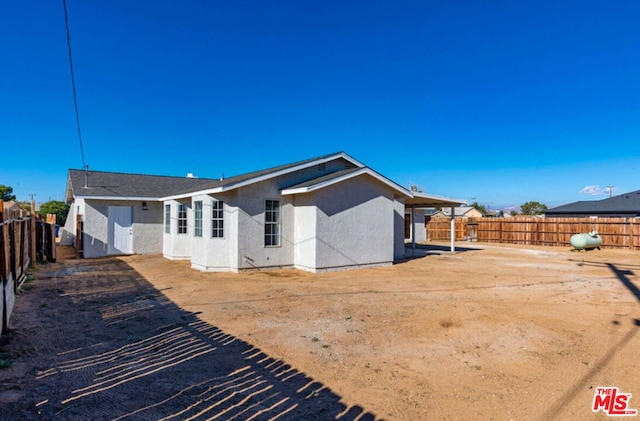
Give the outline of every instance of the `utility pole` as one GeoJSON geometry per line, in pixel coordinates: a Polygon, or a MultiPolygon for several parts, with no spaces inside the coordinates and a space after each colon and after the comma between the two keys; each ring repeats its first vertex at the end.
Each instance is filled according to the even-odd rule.
{"type": "Polygon", "coordinates": [[[35,214],[36,211],[35,206],[35,202],[34,198],[36,194],[29,194],[30,196],[30,203],[31,213],[34,214],[35,214]]]}

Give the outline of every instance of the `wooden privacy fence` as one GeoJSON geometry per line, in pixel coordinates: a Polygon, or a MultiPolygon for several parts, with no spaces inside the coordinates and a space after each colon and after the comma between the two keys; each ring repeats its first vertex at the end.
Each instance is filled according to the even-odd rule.
{"type": "MultiPolygon", "coordinates": [[[[451,236],[451,228],[450,224],[451,218],[447,217],[439,217],[433,218],[426,224],[426,235],[427,241],[439,241],[450,240],[451,236]]],[[[463,240],[468,238],[469,234],[469,230],[467,224],[467,218],[456,218],[455,223],[455,240],[463,240]]]]}
{"type": "Polygon", "coordinates": [[[2,310],[1,319],[0,334],[7,330],[9,321],[15,302],[15,297],[19,283],[25,279],[27,269],[31,264],[34,253],[34,218],[30,215],[26,216],[20,215],[6,219],[0,209],[0,276],[1,296],[2,300],[0,306],[2,310]]]}
{"type": "MultiPolygon", "coordinates": [[[[570,237],[577,233],[584,233],[597,230],[602,239],[602,248],[640,249],[640,220],[635,218],[555,218],[515,217],[513,218],[456,218],[456,240],[464,240],[486,242],[531,245],[570,246],[570,237]]],[[[450,218],[432,218],[426,225],[427,239],[431,241],[450,240],[450,218]]]]}
{"type": "Polygon", "coordinates": [[[55,261],[55,226],[37,220],[36,216],[23,210],[3,212],[3,203],[0,199],[0,311],[1,320],[0,327],[0,334],[7,329],[9,321],[15,302],[16,291],[26,278],[28,269],[34,266],[36,260],[41,260],[55,261]]]}

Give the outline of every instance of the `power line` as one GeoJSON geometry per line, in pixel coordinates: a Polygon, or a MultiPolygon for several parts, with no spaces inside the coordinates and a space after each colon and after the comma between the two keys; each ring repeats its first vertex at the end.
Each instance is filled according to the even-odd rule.
{"type": "Polygon", "coordinates": [[[76,88],[75,81],[72,58],[71,49],[70,33],[69,28],[67,8],[66,4],[66,0],[62,0],[64,11],[66,34],[68,50],[68,54],[70,69],[71,80],[76,119],[78,136],[79,140],[83,169],[87,168],[85,160],[82,136],[81,131],[78,107],[76,88]]]}

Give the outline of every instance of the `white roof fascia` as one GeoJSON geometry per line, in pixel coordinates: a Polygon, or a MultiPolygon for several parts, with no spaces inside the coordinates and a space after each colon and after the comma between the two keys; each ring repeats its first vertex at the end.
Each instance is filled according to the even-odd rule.
{"type": "Polygon", "coordinates": [[[335,184],[339,183],[364,174],[368,174],[375,178],[379,181],[395,190],[396,190],[412,198],[412,192],[400,186],[388,179],[382,176],[369,168],[365,167],[357,171],[319,183],[309,186],[297,188],[285,189],[281,191],[281,195],[286,195],[308,193],[335,184]]]}
{"type": "Polygon", "coordinates": [[[343,152],[321,159],[319,159],[303,164],[288,168],[278,171],[242,181],[237,183],[232,184],[221,187],[219,192],[224,192],[262,181],[311,167],[334,160],[337,158],[342,158],[350,162],[358,167],[364,167],[364,165],[349,156],[343,152]]]}
{"type": "Polygon", "coordinates": [[[466,200],[451,198],[444,196],[427,194],[418,192],[415,192],[413,197],[439,200],[455,202],[459,202],[460,204],[464,204],[468,203],[466,200]]]}
{"type": "Polygon", "coordinates": [[[170,196],[159,198],[163,201],[172,200],[176,200],[188,198],[198,195],[205,195],[219,193],[226,191],[223,187],[216,187],[216,188],[204,190],[195,191],[193,192],[170,196]]]}
{"type": "Polygon", "coordinates": [[[73,197],[74,199],[93,200],[117,200],[140,201],[161,201],[164,199],[157,197],[136,197],[114,196],[90,196],[74,195],[73,197]]]}
{"type": "Polygon", "coordinates": [[[252,184],[290,173],[296,171],[304,169],[334,160],[338,158],[343,158],[358,167],[365,167],[363,164],[343,152],[341,152],[336,154],[292,167],[252,178],[235,183],[211,189],[196,191],[189,193],[171,196],[161,198],[164,200],[172,200],[190,197],[196,195],[200,195],[222,193],[252,184]]]}
{"type": "Polygon", "coordinates": [[[419,192],[414,192],[413,194],[413,198],[420,199],[426,199],[431,200],[457,203],[459,205],[467,204],[468,202],[465,200],[446,197],[444,196],[427,194],[419,192]]]}

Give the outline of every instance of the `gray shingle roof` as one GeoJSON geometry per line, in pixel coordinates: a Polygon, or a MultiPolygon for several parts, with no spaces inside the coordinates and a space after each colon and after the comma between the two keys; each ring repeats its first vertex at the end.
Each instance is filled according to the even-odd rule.
{"type": "Polygon", "coordinates": [[[70,169],[69,174],[70,185],[74,196],[89,197],[156,198],[164,197],[171,194],[177,194],[187,189],[196,188],[215,180],[208,179],[149,175],[107,172],[88,170],[85,188],[85,171],[70,169]]]}
{"type": "Polygon", "coordinates": [[[343,152],[338,152],[331,154],[325,155],[318,157],[278,166],[262,170],[256,171],[227,178],[223,180],[211,180],[201,186],[194,186],[179,193],[191,193],[196,191],[205,190],[232,185],[255,178],[264,176],[301,165],[335,156],[343,152]]]}
{"type": "Polygon", "coordinates": [[[255,178],[264,176],[298,166],[336,156],[343,152],[339,152],[318,157],[235,176],[222,179],[180,177],[136,174],[96,171],[88,170],[87,183],[85,188],[85,171],[72,169],[69,170],[69,181],[67,189],[67,200],[71,201],[71,196],[92,197],[151,198],[160,198],[205,190],[232,185],[255,178]]]}
{"type": "Polygon", "coordinates": [[[355,168],[351,168],[338,171],[315,178],[286,188],[289,189],[294,189],[298,188],[311,187],[324,182],[329,181],[354,172],[363,169],[357,167],[355,168]]]}
{"type": "Polygon", "coordinates": [[[587,215],[610,215],[614,216],[623,215],[640,215],[640,190],[631,192],[609,198],[595,201],[579,201],[549,209],[545,214],[549,215],[582,214],[587,215]]]}

